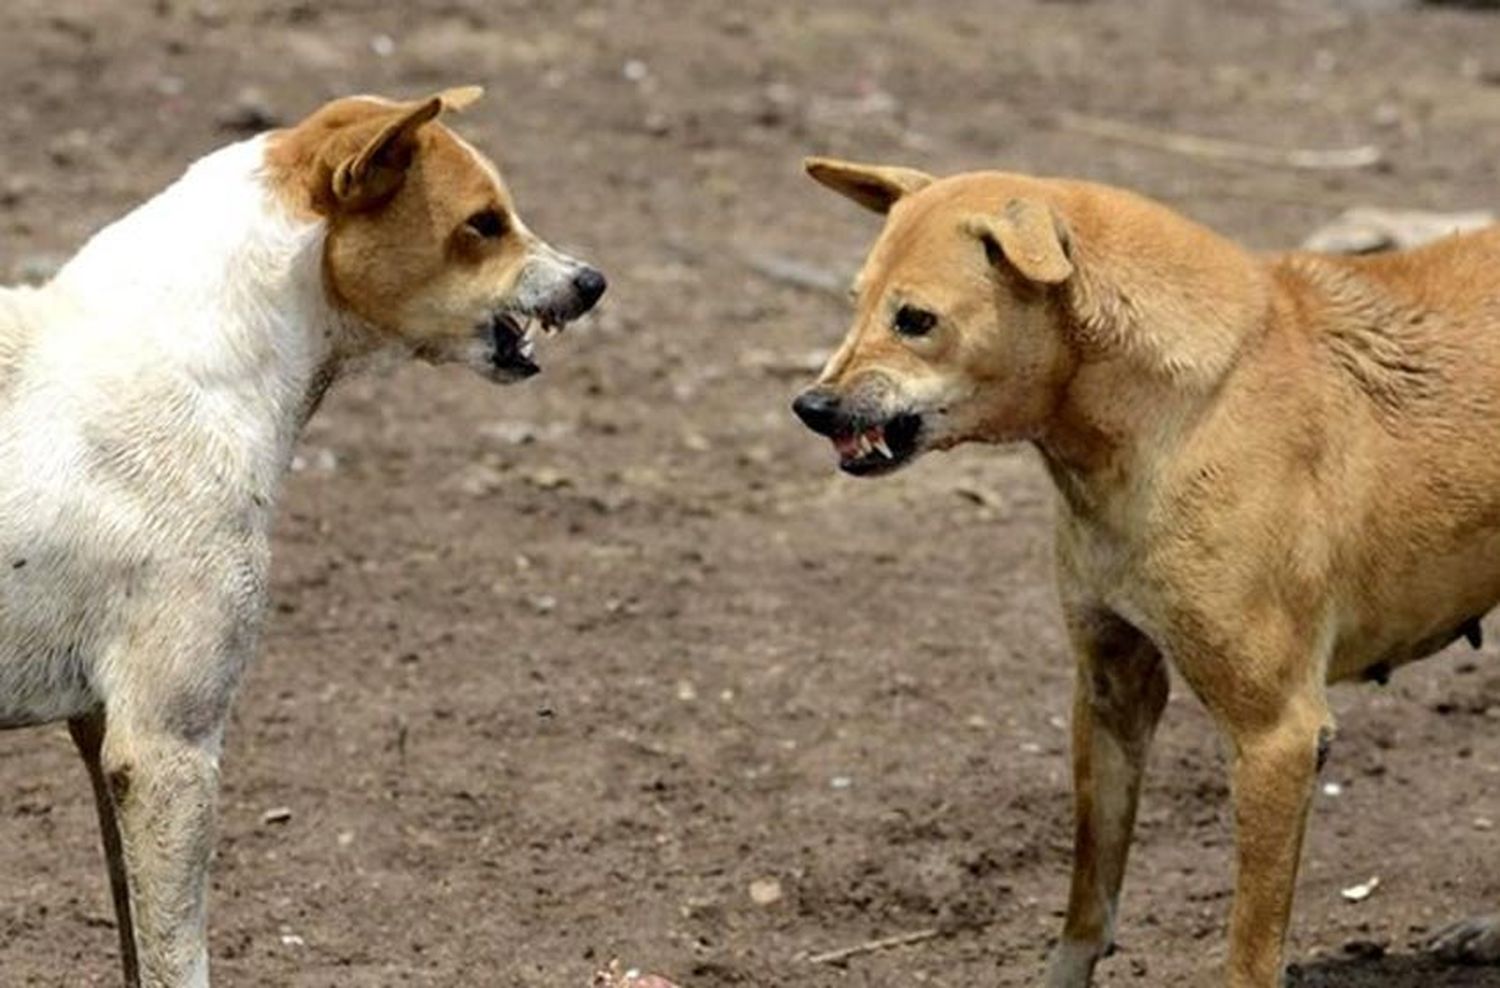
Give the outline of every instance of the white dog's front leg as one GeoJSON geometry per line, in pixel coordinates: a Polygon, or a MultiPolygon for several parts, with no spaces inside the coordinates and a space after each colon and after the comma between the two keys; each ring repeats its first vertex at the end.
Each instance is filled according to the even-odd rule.
{"type": "Polygon", "coordinates": [[[117,809],[129,886],[142,988],[207,988],[209,982],[206,925],[207,872],[213,849],[218,778],[218,730],[208,738],[191,739],[163,729],[141,729],[109,719],[104,746],[104,768],[117,809]]]}
{"type": "Polygon", "coordinates": [[[1045,988],[1085,988],[1092,983],[1092,975],[1101,952],[1098,944],[1065,940],[1058,943],[1049,957],[1045,988]]]}

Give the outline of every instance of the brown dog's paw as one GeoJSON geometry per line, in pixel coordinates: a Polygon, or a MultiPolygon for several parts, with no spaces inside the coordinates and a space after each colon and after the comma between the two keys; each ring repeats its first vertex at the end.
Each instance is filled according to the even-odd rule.
{"type": "Polygon", "coordinates": [[[1467,919],[1448,926],[1433,936],[1425,946],[1428,951],[1444,962],[1471,965],[1487,965],[1500,964],[1500,913],[1467,919]]]}

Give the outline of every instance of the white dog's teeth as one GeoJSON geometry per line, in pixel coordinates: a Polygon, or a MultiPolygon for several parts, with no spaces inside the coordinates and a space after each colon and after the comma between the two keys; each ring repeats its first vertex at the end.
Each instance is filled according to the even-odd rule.
{"type": "Polygon", "coordinates": [[[883,436],[873,441],[874,449],[887,459],[894,459],[893,453],[883,436]]]}

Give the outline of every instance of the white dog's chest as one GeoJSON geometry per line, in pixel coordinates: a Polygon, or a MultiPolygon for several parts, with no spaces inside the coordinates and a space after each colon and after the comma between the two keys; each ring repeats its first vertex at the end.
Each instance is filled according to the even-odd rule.
{"type": "Polygon", "coordinates": [[[259,602],[230,600],[247,596],[234,574],[258,567],[264,541],[262,519],[215,510],[214,499],[182,499],[180,491],[152,484],[150,475],[134,479],[120,474],[129,464],[103,462],[65,418],[45,425],[12,409],[0,418],[0,477],[11,478],[0,484],[0,727],[16,727],[78,715],[99,704],[101,680],[128,674],[125,664],[153,661],[150,656],[132,654],[132,644],[161,623],[163,610],[177,607],[187,612],[206,596],[223,596],[228,613],[216,620],[226,624],[253,619],[259,602]]]}
{"type": "MultiPolygon", "coordinates": [[[[185,708],[205,711],[220,703],[252,646],[263,604],[273,503],[310,373],[319,356],[274,342],[278,324],[269,320],[235,337],[233,316],[196,306],[194,318],[155,312],[175,296],[131,300],[105,286],[98,294],[112,302],[108,313],[92,307],[93,296],[65,292],[56,297],[0,292],[0,729],[81,715],[138,681],[181,682],[185,708]]],[[[101,261],[96,275],[86,252],[83,274],[107,279],[115,269],[101,261]]]]}

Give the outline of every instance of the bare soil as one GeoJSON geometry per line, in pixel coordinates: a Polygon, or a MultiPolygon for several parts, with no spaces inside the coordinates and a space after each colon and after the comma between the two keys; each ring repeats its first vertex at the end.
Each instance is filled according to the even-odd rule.
{"type": "MultiPolygon", "coordinates": [[[[760,274],[767,257],[842,276],[854,268],[877,223],[799,176],[805,152],[902,161],[940,172],[985,166],[1081,175],[1138,188],[1261,248],[1289,245],[1347,205],[1484,208],[1500,195],[1500,15],[1379,0],[1074,2],[673,0],[198,0],[5,0],[0,20],[0,273],[38,274],[211,147],[350,91],[408,94],[478,80],[491,92],[460,127],[499,158],[532,226],[600,263],[614,285],[599,316],[546,350],[541,379],[499,391],[459,371],[416,368],[344,385],[310,426],[283,504],[269,629],[229,730],[212,925],[216,984],[264,986],[580,986],[613,955],[695,988],[731,986],[1035,985],[1065,897],[1070,827],[1064,733],[1071,679],[1049,573],[1050,488],[1027,450],[965,449],[878,483],[837,477],[828,450],[793,422],[786,404],[848,318],[840,296],[760,274]],[[1230,165],[1113,143],[1055,126],[1061,110],[1284,148],[1378,144],[1382,167],[1325,173],[1230,165]],[[936,929],[933,939],[828,965],[807,956],[880,937],[936,929]],[[750,885],[773,880],[780,900],[757,904],[750,885]]],[[[1452,988],[1500,985],[1500,970],[1434,968],[1413,946],[1441,922],[1500,902],[1500,646],[1458,647],[1377,687],[1338,690],[1342,731],[1312,825],[1290,953],[1302,987],[1452,988]],[[1383,884],[1358,905],[1339,891],[1375,875],[1383,884]]],[[[115,939],[85,777],[61,728],[0,735],[0,982],[7,986],[116,985],[115,939]]],[[[1223,756],[1211,723],[1180,688],[1160,740],[1123,907],[1120,950],[1100,971],[1104,986],[1213,984],[1232,883],[1223,756]]]]}

